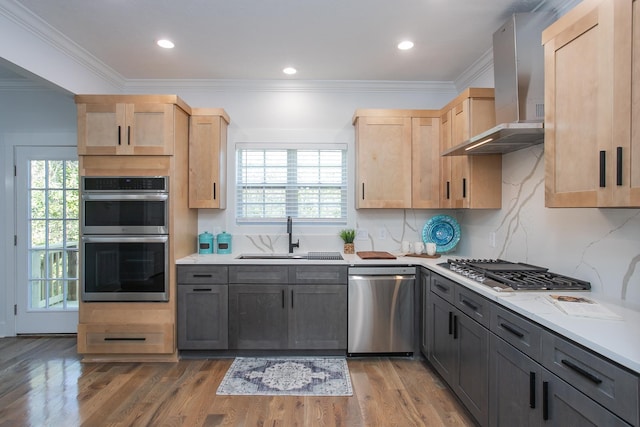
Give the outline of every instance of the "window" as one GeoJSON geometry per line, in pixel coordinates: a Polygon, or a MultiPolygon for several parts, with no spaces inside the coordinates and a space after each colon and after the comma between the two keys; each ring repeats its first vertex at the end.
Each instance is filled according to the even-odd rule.
{"type": "Polygon", "coordinates": [[[263,148],[256,144],[238,144],[236,149],[237,157],[236,204],[237,222],[280,222],[288,216],[303,220],[327,223],[346,223],[347,176],[346,171],[346,144],[325,144],[318,148],[307,148],[282,146],[263,148]]]}

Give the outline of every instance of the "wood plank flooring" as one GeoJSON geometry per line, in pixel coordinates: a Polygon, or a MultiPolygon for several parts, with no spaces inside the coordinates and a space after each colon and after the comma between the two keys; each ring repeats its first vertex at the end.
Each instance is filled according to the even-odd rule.
{"type": "Polygon", "coordinates": [[[81,363],[76,351],[76,337],[0,337],[0,427],[33,426],[63,427],[78,426],[306,426],[472,426],[473,422],[450,392],[424,362],[417,360],[378,358],[348,359],[354,393],[352,397],[236,396],[216,396],[216,390],[233,359],[183,360],[177,363],[81,363]]]}

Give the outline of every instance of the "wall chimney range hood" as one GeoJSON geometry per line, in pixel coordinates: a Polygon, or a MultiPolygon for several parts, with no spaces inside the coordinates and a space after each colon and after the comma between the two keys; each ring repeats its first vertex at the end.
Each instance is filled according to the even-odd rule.
{"type": "Polygon", "coordinates": [[[493,38],[494,77],[496,120],[498,125],[442,153],[443,156],[507,153],[542,143],[544,139],[544,59],[541,32],[555,20],[555,14],[551,12],[514,13],[507,22],[494,33],[493,38]]]}

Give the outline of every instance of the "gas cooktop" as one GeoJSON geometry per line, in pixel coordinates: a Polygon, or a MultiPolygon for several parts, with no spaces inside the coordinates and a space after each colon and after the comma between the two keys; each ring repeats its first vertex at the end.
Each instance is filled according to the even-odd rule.
{"type": "Polygon", "coordinates": [[[524,263],[515,263],[498,259],[448,259],[446,263],[440,263],[439,265],[470,279],[490,287],[497,291],[534,290],[560,290],[564,291],[581,290],[587,290],[591,288],[589,282],[550,272],[546,268],[524,263]]]}

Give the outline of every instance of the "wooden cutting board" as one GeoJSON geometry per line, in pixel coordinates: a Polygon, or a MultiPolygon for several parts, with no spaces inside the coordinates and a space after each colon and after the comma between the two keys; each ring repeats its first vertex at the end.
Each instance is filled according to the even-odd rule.
{"type": "Polygon", "coordinates": [[[360,258],[365,259],[396,259],[396,256],[388,252],[380,251],[360,251],[356,253],[360,258]]]}

